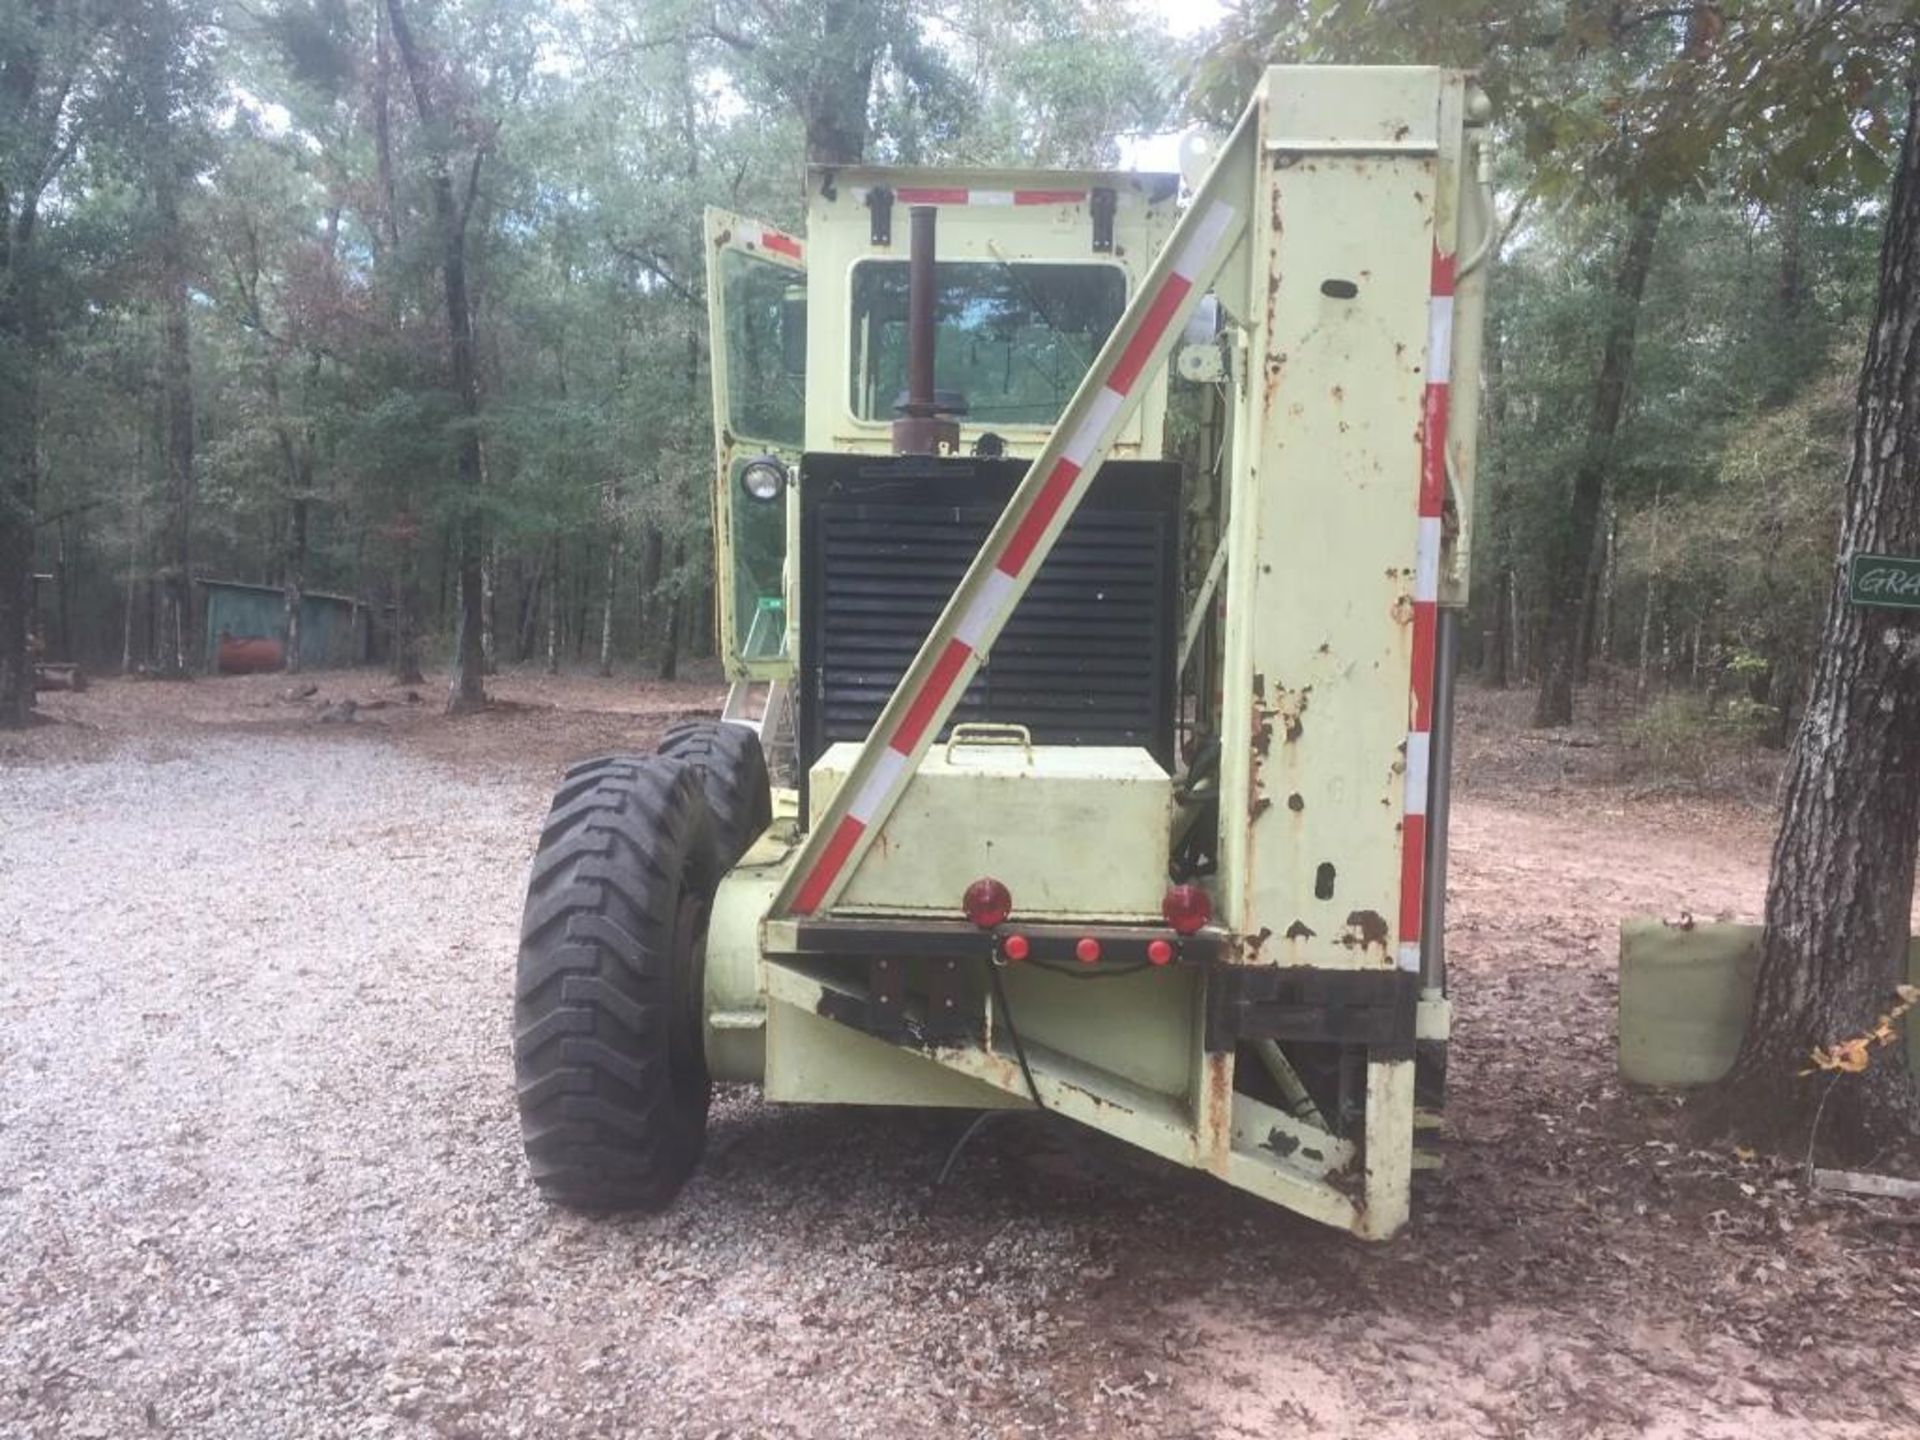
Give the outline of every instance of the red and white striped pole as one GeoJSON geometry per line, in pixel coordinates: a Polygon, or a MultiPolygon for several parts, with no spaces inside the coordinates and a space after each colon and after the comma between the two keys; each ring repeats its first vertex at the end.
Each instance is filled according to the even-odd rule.
{"type": "Polygon", "coordinates": [[[1423,401],[1413,596],[1410,721],[1406,750],[1398,963],[1401,969],[1418,973],[1421,963],[1423,894],[1438,612],[1437,598],[1447,480],[1447,435],[1455,273],[1455,258],[1435,248],[1432,256],[1426,384],[1423,401]]]}

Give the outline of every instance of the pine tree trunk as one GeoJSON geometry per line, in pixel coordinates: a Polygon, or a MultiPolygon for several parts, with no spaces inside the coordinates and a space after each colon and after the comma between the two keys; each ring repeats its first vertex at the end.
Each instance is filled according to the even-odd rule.
{"type": "Polygon", "coordinates": [[[308,546],[308,501],[304,493],[295,497],[291,506],[288,527],[287,568],[284,592],[286,635],[285,670],[290,674],[297,674],[301,668],[303,598],[308,546]]]}
{"type": "Polygon", "coordinates": [[[1665,202],[1657,195],[1642,200],[1635,209],[1612,287],[1603,346],[1581,457],[1576,466],[1568,517],[1554,539],[1550,556],[1546,624],[1542,635],[1541,684],[1533,721],[1539,726],[1565,726],[1572,721],[1582,610],[1600,512],[1611,467],[1612,447],[1623,415],[1637,332],[1637,323],[1665,202]]]}
{"type": "Polygon", "coordinates": [[[1483,681],[1489,688],[1505,689],[1509,682],[1510,637],[1508,631],[1508,617],[1511,605],[1512,570],[1503,564],[1498,573],[1494,595],[1492,624],[1488,629],[1484,654],[1483,681]]]}
{"type": "Polygon", "coordinates": [[[1581,599],[1574,671],[1575,683],[1583,687],[1589,683],[1591,674],[1591,659],[1596,647],[1599,624],[1600,595],[1602,568],[1596,555],[1596,563],[1591,564],[1581,599]]]}
{"type": "MultiPolygon", "coordinates": [[[[0,376],[0,729],[21,728],[31,723],[35,706],[35,687],[29,637],[34,609],[33,564],[38,475],[38,338],[35,332],[33,286],[21,283],[21,272],[33,266],[32,255],[21,257],[16,239],[7,270],[0,275],[0,358],[13,361],[0,376]]],[[[0,213],[0,224],[10,218],[0,213]]]]}
{"type": "Polygon", "coordinates": [[[189,672],[194,650],[192,639],[191,538],[194,491],[194,406],[185,238],[181,228],[173,156],[163,153],[156,159],[152,171],[160,239],[160,267],[163,290],[161,376],[165,430],[165,507],[162,524],[162,647],[157,668],[164,675],[183,679],[189,672]]]}
{"type": "Polygon", "coordinates": [[[1610,505],[1607,513],[1604,537],[1604,556],[1601,570],[1599,624],[1597,640],[1597,653],[1609,666],[1614,658],[1616,605],[1618,576],[1618,514],[1610,505]]]}
{"type": "Polygon", "coordinates": [[[559,590],[559,541],[557,537],[551,541],[552,563],[549,567],[546,596],[545,669],[550,676],[559,672],[559,613],[561,604],[559,590]]]}
{"type": "Polygon", "coordinates": [[[467,273],[466,237],[484,149],[476,153],[463,198],[456,196],[444,130],[425,65],[399,0],[387,0],[386,9],[394,44],[410,84],[421,129],[430,139],[428,150],[429,187],[439,242],[452,382],[463,420],[456,442],[457,509],[455,532],[458,604],[454,665],[446,709],[451,715],[485,706],[483,633],[483,535],[480,496],[482,481],[479,391],[467,273]]]}
{"type": "Polygon", "coordinates": [[[684,614],[683,591],[682,583],[685,563],[685,548],[683,543],[676,543],[673,554],[673,573],[663,639],[657,666],[657,678],[669,681],[676,679],[684,614]]]}
{"type": "Polygon", "coordinates": [[[532,576],[523,594],[517,651],[517,661],[523,664],[532,658],[546,579],[546,552],[543,546],[532,576]]]}
{"type": "Polygon", "coordinates": [[[621,553],[620,541],[617,536],[609,542],[605,572],[605,583],[602,609],[598,672],[601,677],[608,678],[612,675],[611,661],[614,607],[616,598],[619,560],[621,553]]]}
{"type": "Polygon", "coordinates": [[[1908,120],[1881,250],[1877,305],[1859,385],[1857,417],[1837,564],[1808,704],[1788,762],[1781,825],[1775,845],[1754,1006],[1736,1066],[1717,1094],[1724,1115],[1743,1131],[1764,1137],[1801,1139],[1824,1098],[1820,1135],[1850,1154],[1865,1155],[1913,1129],[1919,1106],[1898,1045],[1874,1049],[1865,1072],[1799,1079],[1814,1049],[1869,1031],[1904,977],[1920,830],[1920,617],[1911,612],[1854,606],[1847,601],[1847,560],[1857,552],[1920,556],[1920,70],[1910,77],[1908,120]]]}
{"type": "Polygon", "coordinates": [[[498,672],[496,629],[497,625],[496,603],[497,595],[498,544],[497,540],[487,546],[482,569],[482,608],[483,624],[481,642],[484,670],[489,676],[498,672]]]}
{"type": "Polygon", "coordinates": [[[418,628],[419,601],[418,592],[418,528],[410,515],[403,515],[394,523],[395,565],[393,582],[391,643],[393,675],[397,684],[416,685],[424,683],[419,657],[418,628]]]}
{"type": "Polygon", "coordinates": [[[1652,629],[1659,591],[1659,553],[1661,533],[1661,510],[1663,495],[1661,481],[1657,480],[1651,511],[1647,583],[1644,596],[1638,642],[1636,694],[1644,698],[1647,689],[1650,670],[1652,629]]]}

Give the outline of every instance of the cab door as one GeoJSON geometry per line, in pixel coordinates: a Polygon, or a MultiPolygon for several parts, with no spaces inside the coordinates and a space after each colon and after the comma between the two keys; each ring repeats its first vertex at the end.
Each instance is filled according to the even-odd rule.
{"type": "Polygon", "coordinates": [[[805,418],[806,280],[802,242],[774,227],[710,207],[704,214],[716,463],[713,512],[719,646],[731,679],[786,681],[794,671],[792,575],[787,553],[798,510],[792,479],[803,443],[805,418]],[[760,494],[751,493],[741,482],[747,466],[768,456],[778,460],[788,480],[772,495],[765,494],[765,469],[757,472],[760,494]]]}

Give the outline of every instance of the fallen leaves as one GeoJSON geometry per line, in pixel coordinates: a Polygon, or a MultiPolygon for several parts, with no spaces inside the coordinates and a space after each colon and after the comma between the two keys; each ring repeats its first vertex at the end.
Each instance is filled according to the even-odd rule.
{"type": "Polygon", "coordinates": [[[1844,1073],[1863,1073],[1871,1063],[1872,1049],[1890,1046],[1899,1039],[1899,1022],[1920,1003],[1920,987],[1904,984],[1895,987],[1897,1002],[1864,1033],[1838,1042],[1829,1047],[1815,1046],[1811,1052],[1812,1066],[1800,1073],[1804,1076],[1821,1072],[1844,1073]]]}

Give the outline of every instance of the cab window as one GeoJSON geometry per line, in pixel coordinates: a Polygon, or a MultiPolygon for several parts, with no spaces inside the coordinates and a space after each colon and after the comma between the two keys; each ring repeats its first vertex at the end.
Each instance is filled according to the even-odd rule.
{"type": "MultiPolygon", "coordinates": [[[[1108,264],[980,261],[937,261],[935,389],[958,393],[969,423],[986,426],[1047,426],[1057,420],[1126,307],[1126,278],[1120,267],[1108,264]]],[[[858,262],[852,276],[851,406],[856,419],[887,421],[906,394],[909,265],[905,260],[871,259],[858,262]]]]}
{"type": "Polygon", "coordinates": [[[805,276],[729,250],[719,257],[726,325],[725,352],[729,427],[734,435],[776,445],[800,448],[804,435],[805,276]]]}

